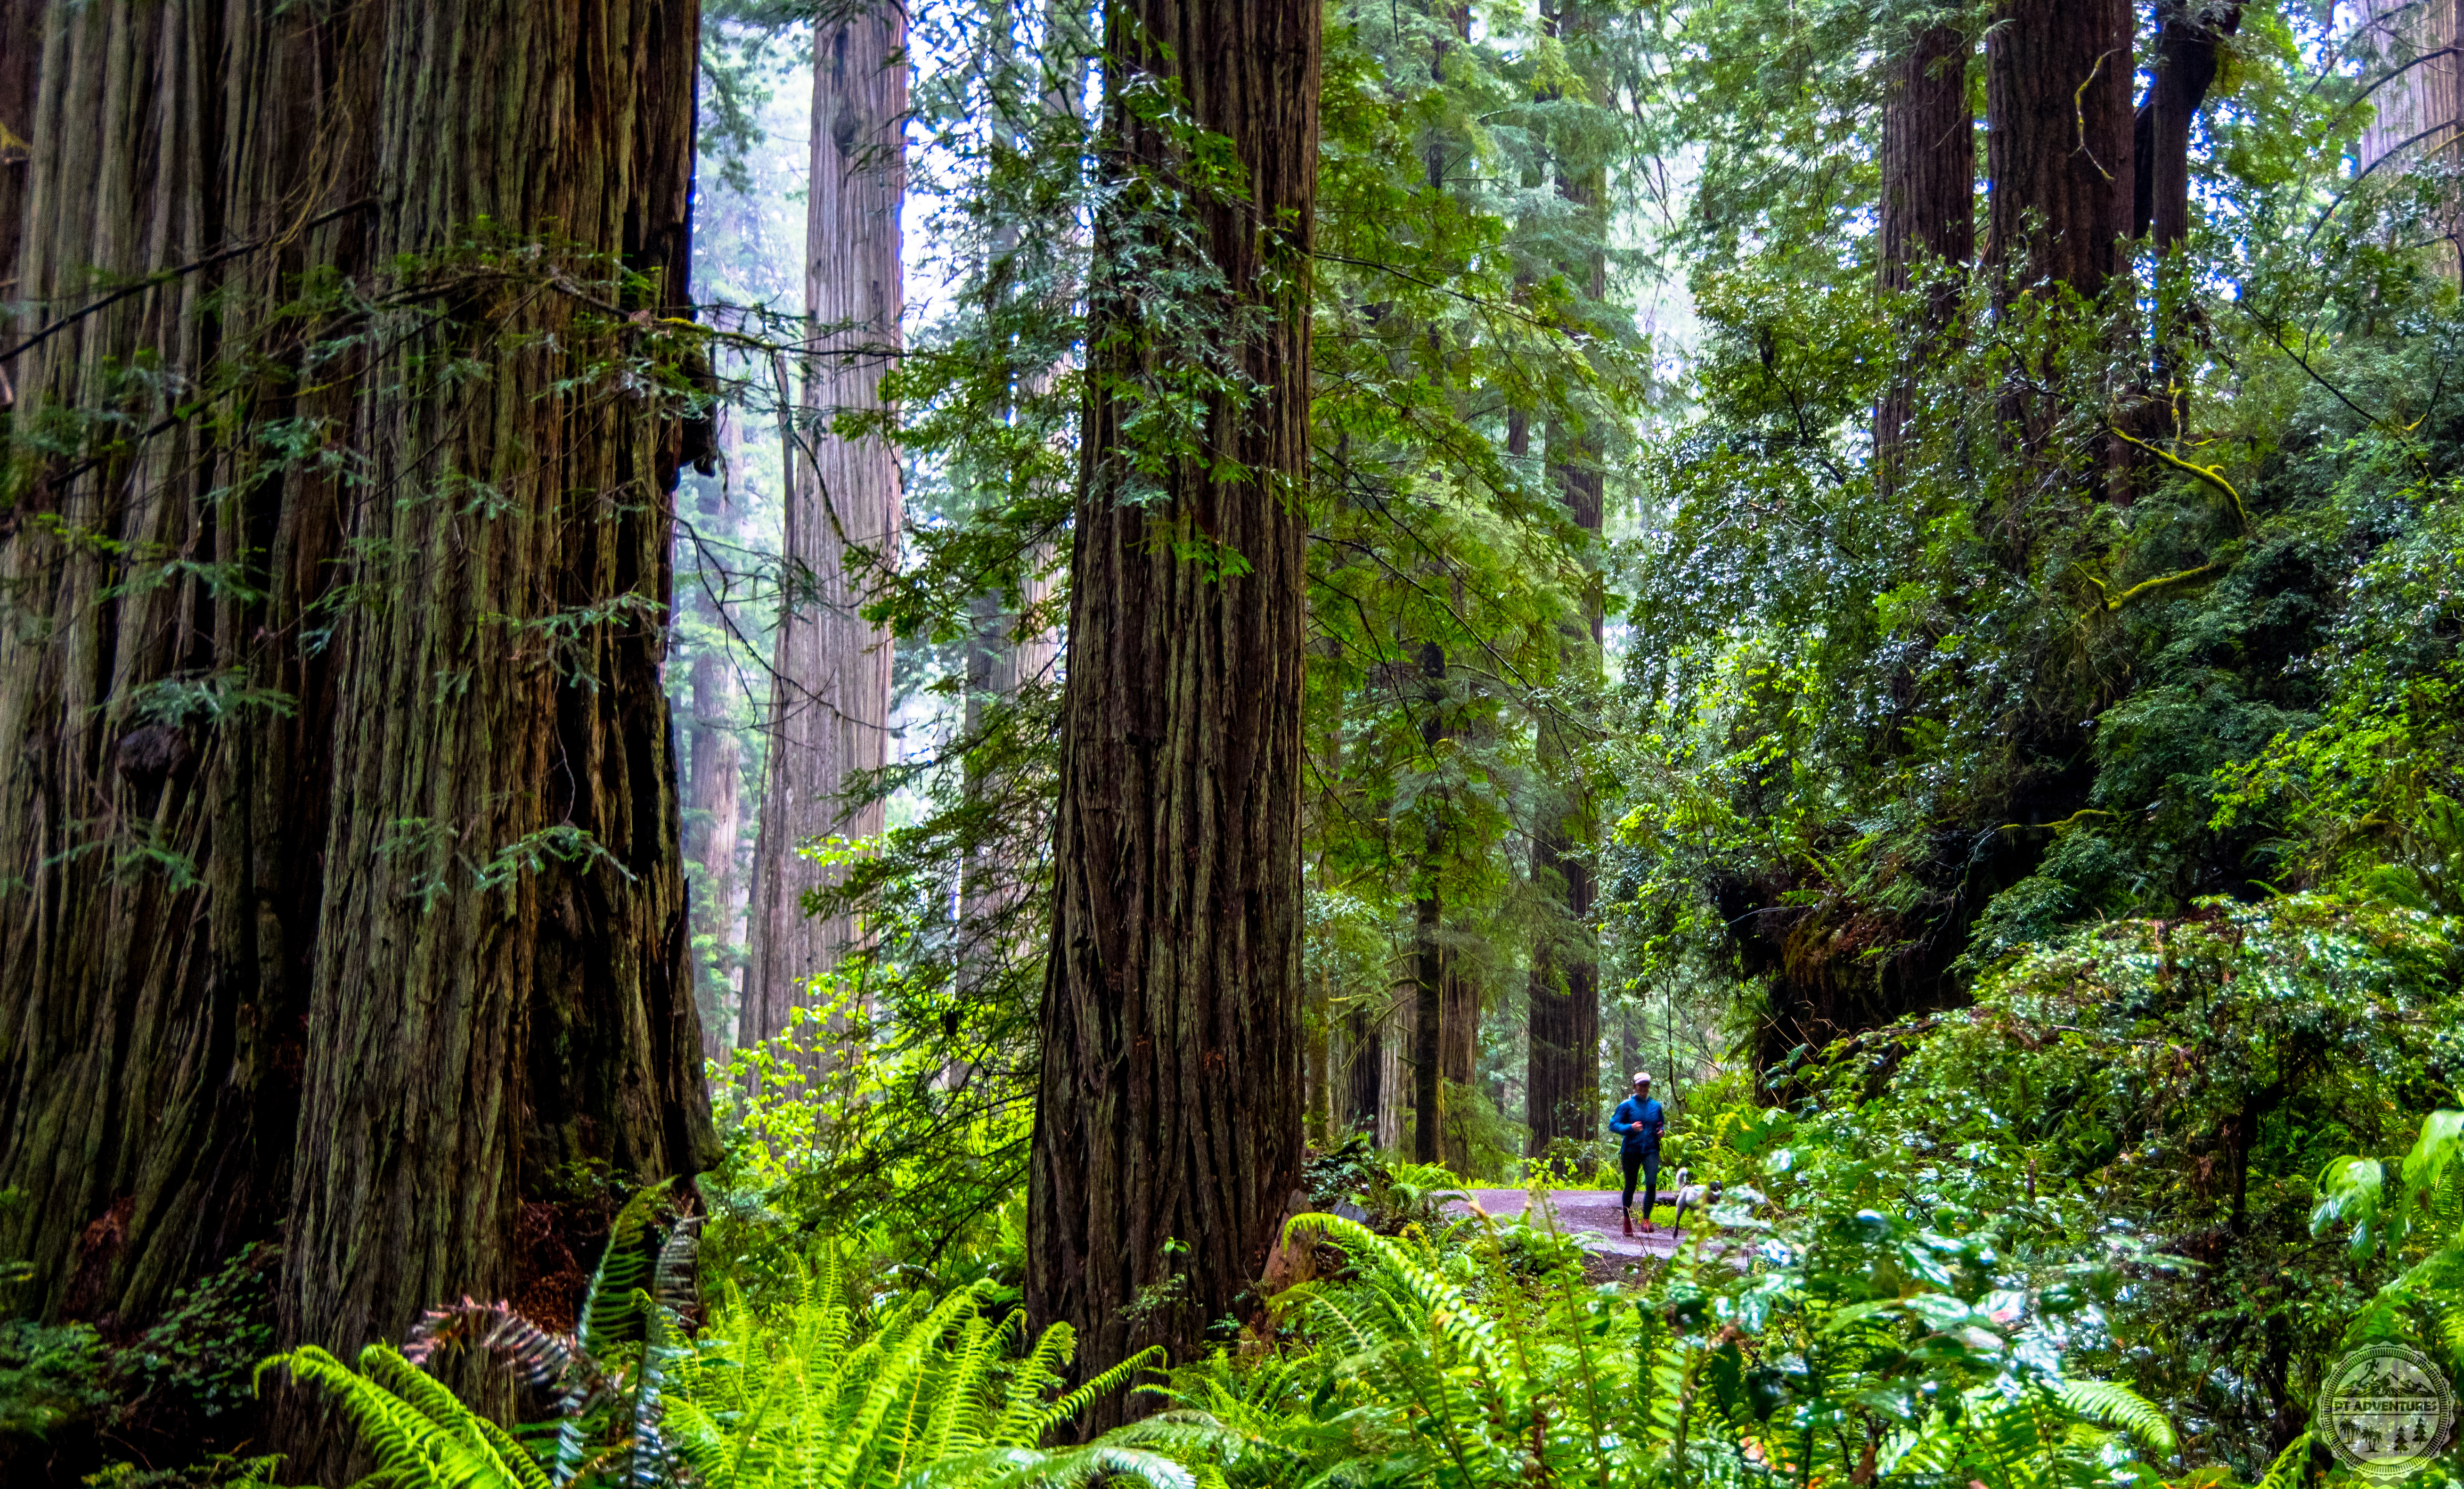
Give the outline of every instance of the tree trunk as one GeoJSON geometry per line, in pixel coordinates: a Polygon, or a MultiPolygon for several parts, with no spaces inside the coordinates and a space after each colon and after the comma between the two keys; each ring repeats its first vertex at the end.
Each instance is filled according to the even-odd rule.
{"type": "Polygon", "coordinates": [[[783,554],[789,589],[778,628],[767,774],[760,825],[739,1040],[750,1045],[787,1032],[794,1008],[813,1002],[808,980],[830,971],[855,940],[854,921],[844,913],[805,915],[803,897],[838,881],[838,875],[801,856],[799,850],[829,836],[869,837],[883,830],[882,804],[849,800],[887,761],[893,643],[886,630],[862,618],[867,566],[892,563],[903,513],[896,449],[879,435],[841,435],[831,426],[839,414],[878,411],[880,382],[900,345],[903,295],[901,229],[908,91],[905,10],[886,0],[827,20],[816,28],[805,301],[813,345],[803,389],[803,459],[790,488],[783,554]]]}
{"type": "MultiPolygon", "coordinates": [[[[1973,47],[1960,29],[1945,21],[1917,30],[1887,78],[1882,127],[1880,216],[1880,284],[1885,295],[1908,292],[1929,265],[1965,267],[1973,256],[1974,131],[1967,86],[1967,59],[1973,47]]],[[[1928,295],[1920,332],[1908,343],[1907,367],[1886,389],[1877,411],[1874,437],[1877,478],[1887,487],[1913,417],[1919,368],[1931,358],[1957,312],[1957,291],[1944,284],[1928,295]]]]}
{"type": "MultiPolygon", "coordinates": [[[[1241,1312],[1300,1179],[1302,1154],[1300,816],[1305,527],[1298,507],[1309,450],[1309,255],[1313,239],[1321,15],[1314,0],[1191,6],[1177,0],[1116,0],[1107,9],[1109,170],[1121,189],[1098,219],[1083,481],[1076,514],[1053,933],[1042,1021],[1043,1059],[1029,1181],[1026,1305],[1033,1320],[1072,1324],[1082,1376],[1154,1343],[1187,1358],[1215,1320],[1241,1312]],[[1200,352],[1144,317],[1147,255],[1221,277],[1216,312],[1247,334],[1216,347],[1258,390],[1209,394],[1189,447],[1131,421],[1151,404],[1124,387],[1188,374],[1200,352]],[[1194,125],[1224,138],[1247,183],[1245,199],[1196,186],[1186,197],[1162,192],[1189,164],[1141,101],[1155,86],[1183,99],[1194,125]],[[1156,221],[1158,212],[1182,216],[1188,237],[1156,221]]],[[[1116,1392],[1081,1424],[1096,1431],[1125,1415],[1116,1392]]]]}
{"type": "MultiPolygon", "coordinates": [[[[0,0],[0,305],[18,299],[16,269],[25,225],[24,217],[31,165],[31,139],[33,132],[40,61],[44,47],[44,18],[50,0],[0,0]]],[[[0,362],[0,414],[5,414],[14,402],[12,368],[0,362]]]]}
{"type": "MultiPolygon", "coordinates": [[[[1443,1042],[1446,959],[1442,937],[1443,896],[1438,882],[1445,855],[1445,830],[1441,803],[1430,808],[1421,870],[1424,880],[1414,905],[1413,1015],[1410,1060],[1413,1076],[1414,1162],[1438,1163],[1441,1157],[1443,1042]]],[[[1425,713],[1420,733],[1434,761],[1439,744],[1448,737],[1446,682],[1447,663],[1443,648],[1433,642],[1419,648],[1425,713]]]]}
{"type": "Polygon", "coordinates": [[[1374,1143],[1380,1141],[1379,1126],[1382,1098],[1384,1053],[1379,1018],[1369,1009],[1356,1009],[1348,1016],[1345,1045],[1348,1078],[1341,1111],[1348,1127],[1367,1129],[1374,1143]]]}
{"type": "MultiPolygon", "coordinates": [[[[1565,738],[1565,720],[1545,715],[1535,722],[1541,783],[1529,861],[1531,881],[1550,912],[1535,935],[1529,976],[1525,1098],[1529,1155],[1539,1156],[1559,1137],[1586,1142],[1596,1130],[1599,1020],[1596,951],[1590,921],[1596,898],[1587,856],[1596,844],[1597,825],[1587,786],[1565,738]]],[[[1547,473],[1575,527],[1595,542],[1604,529],[1605,473],[1598,434],[1559,418],[1547,427],[1547,473]]],[[[1602,640],[1602,597],[1594,579],[1578,601],[1581,612],[1561,622],[1560,665],[1569,676],[1596,679],[1602,640]]],[[[1573,170],[1560,162],[1557,189],[1604,241],[1605,171],[1595,166],[1573,170]]],[[[1560,268],[1593,304],[1606,296],[1604,252],[1596,248],[1560,268]]],[[[1518,459],[1529,455],[1529,418],[1519,410],[1507,416],[1507,453],[1518,459]]],[[[1568,3],[1543,20],[1558,36],[1573,36],[1586,23],[1577,6],[1568,3]]]]}
{"type": "Polygon", "coordinates": [[[1463,932],[1459,928],[1441,960],[1439,1054],[1441,1122],[1439,1127],[1441,1159],[1459,1173],[1468,1176],[1471,1163],[1469,1098],[1475,1089],[1479,1032],[1482,1013],[1481,984],[1472,964],[1459,953],[1463,932]]]}
{"type": "Polygon", "coordinates": [[[2221,39],[2237,32],[2242,11],[2240,0],[2167,0],[2159,7],[2154,81],[2134,121],[2134,236],[2152,236],[2160,256],[2187,243],[2189,225],[2188,151],[2196,116],[2216,75],[2221,39]]]}
{"type": "MultiPolygon", "coordinates": [[[[2090,307],[2101,306],[2110,281],[2125,273],[2135,169],[2132,134],[2133,15],[2130,0],[2003,0],[1987,33],[1990,208],[1985,261],[1992,273],[1996,307],[2006,312],[2022,300],[2071,292],[2090,307]]],[[[2002,422],[2026,462],[2053,460],[2065,405],[2089,395],[2066,391],[2058,346],[2047,344],[2025,377],[2014,376],[2002,400],[2002,422]]],[[[2104,495],[2120,501],[2131,494],[2131,450],[2099,431],[2089,451],[2104,495]]],[[[2006,563],[2025,565],[2025,554],[2005,554],[2006,563]]]]}
{"type": "MultiPolygon", "coordinates": [[[[2381,180],[2420,162],[2453,161],[2464,155],[2464,59],[2451,51],[2464,41],[2464,0],[2364,0],[2362,28],[2378,50],[2377,86],[2367,97],[2375,111],[2359,143],[2359,169],[2381,180]]],[[[2457,273],[2459,248],[2464,246],[2464,212],[2457,210],[2451,191],[2433,230],[2447,244],[2441,266],[2452,277],[2457,273]]]]}
{"type": "Polygon", "coordinates": [[[2158,304],[2149,392],[2129,416],[2135,435],[2147,441],[2177,433],[2188,415],[2187,389],[2176,386],[2174,367],[2178,344],[2192,329],[2181,257],[2189,231],[2189,149],[2195,119],[2217,72],[2219,43],[2239,28],[2241,0],[2167,0],[2159,7],[2154,81],[2134,121],[2134,236],[2152,236],[2157,260],[2155,288],[2158,304]]]}
{"type": "Polygon", "coordinates": [[[2128,0],[2004,0],[1987,35],[1989,162],[1991,185],[1987,261],[2006,276],[2001,291],[2007,300],[2042,282],[2067,287],[2092,301],[2124,266],[2122,242],[2128,234],[2133,195],[2132,86],[2132,11],[2128,0]]]}
{"type": "MultiPolygon", "coordinates": [[[[733,657],[723,640],[715,640],[694,652],[691,664],[692,709],[685,858],[697,873],[690,889],[693,932],[698,946],[693,961],[706,1056],[724,1061],[730,1047],[724,1033],[739,1026],[740,1007],[731,951],[736,943],[743,759],[739,718],[743,695],[733,657]],[[699,944],[715,949],[703,955],[699,944]]],[[[713,484],[704,491],[699,516],[703,534],[722,553],[734,546],[741,516],[731,486],[713,484]]],[[[716,637],[728,636],[733,619],[709,587],[695,583],[686,603],[705,618],[716,637]]],[[[737,431],[732,416],[721,427],[728,470],[737,470],[737,431]]]]}
{"type": "MultiPolygon", "coordinates": [[[[1529,983],[1529,1047],[1526,1063],[1529,1153],[1538,1157],[1559,1137],[1585,1143],[1597,1133],[1599,1020],[1597,953],[1590,920],[1597,898],[1587,856],[1596,845],[1597,824],[1587,785],[1564,741],[1564,722],[1551,719],[1540,722],[1538,740],[1545,787],[1540,817],[1534,824],[1530,869],[1533,885],[1556,912],[1536,936],[1529,983]]],[[[1574,524],[1596,541],[1604,526],[1605,480],[1597,441],[1554,422],[1549,428],[1550,473],[1574,524]]],[[[1565,629],[1560,664],[1584,678],[1597,678],[1604,611],[1595,584],[1582,598],[1584,615],[1565,629]]],[[[1604,265],[1595,256],[1592,263],[1594,298],[1604,292],[1604,265]]]]}
{"type": "Polygon", "coordinates": [[[1392,986],[1385,1014],[1379,1021],[1380,1046],[1376,1144],[1383,1152],[1398,1153],[1403,1149],[1405,1114],[1410,1111],[1414,1094],[1409,1078],[1417,999],[1416,983],[1401,980],[1392,986]]]}
{"type": "MultiPolygon", "coordinates": [[[[432,1302],[517,1291],[516,1214],[585,1161],[643,1180],[693,1169],[715,1156],[690,980],[663,658],[672,488],[685,431],[587,371],[647,333],[539,280],[541,261],[586,279],[612,255],[653,286],[615,308],[668,314],[684,302],[697,6],[679,3],[385,4],[356,7],[104,5],[48,8],[18,266],[38,319],[92,305],[91,271],[121,280],[188,268],[69,324],[13,361],[20,410],[64,432],[102,405],[121,416],[38,455],[17,507],[48,522],[0,521],[0,581],[25,623],[0,633],[0,1176],[28,1199],[0,1218],[0,1252],[28,1259],[44,1311],[138,1324],[247,1241],[284,1235],[279,1335],[342,1351],[401,1332],[432,1302]],[[313,316],[279,314],[313,274],[380,298],[372,315],[345,297],[313,316]],[[142,351],[209,418],[110,376],[142,351]],[[306,337],[362,337],[301,376],[306,337]],[[519,252],[520,234],[547,226],[575,251],[519,252]],[[484,376],[436,379],[449,354],[484,376]]],[[[341,1439],[301,1411],[274,1433],[295,1474],[338,1471],[341,1439]]]]}

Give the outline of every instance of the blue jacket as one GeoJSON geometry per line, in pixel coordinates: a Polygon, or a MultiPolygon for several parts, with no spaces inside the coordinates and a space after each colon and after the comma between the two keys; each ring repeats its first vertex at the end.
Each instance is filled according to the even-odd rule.
{"type": "Polygon", "coordinates": [[[1664,1110],[1657,1099],[1637,1099],[1629,1097],[1617,1107],[1610,1124],[1612,1131],[1623,1137],[1622,1151],[1627,1154],[1657,1152],[1665,1122],[1664,1110]]]}

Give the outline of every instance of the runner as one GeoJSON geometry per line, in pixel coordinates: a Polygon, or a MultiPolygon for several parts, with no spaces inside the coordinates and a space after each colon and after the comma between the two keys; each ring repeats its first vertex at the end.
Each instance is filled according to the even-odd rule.
{"type": "Polygon", "coordinates": [[[1661,1137],[1666,1122],[1662,1105],[1651,1096],[1652,1078],[1645,1072],[1637,1072],[1633,1078],[1634,1095],[1618,1104],[1611,1120],[1611,1129],[1622,1138],[1620,1158],[1623,1179],[1621,1205],[1625,1235],[1635,1234],[1632,1211],[1639,1169],[1643,1179],[1644,1208],[1642,1233],[1652,1234],[1651,1215],[1661,1160],[1661,1137]]]}

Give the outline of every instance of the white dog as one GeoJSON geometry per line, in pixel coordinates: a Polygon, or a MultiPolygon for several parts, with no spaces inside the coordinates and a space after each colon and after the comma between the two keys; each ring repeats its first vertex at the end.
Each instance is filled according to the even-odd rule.
{"type": "Polygon", "coordinates": [[[1766,1198],[1757,1190],[1746,1186],[1725,1187],[1718,1179],[1703,1184],[1692,1183],[1688,1170],[1682,1168],[1676,1172],[1676,1216],[1671,1228],[1672,1237],[1680,1233],[1687,1210],[1705,1211],[1725,1203],[1745,1205],[1749,1211],[1760,1209],[1766,1198]]]}

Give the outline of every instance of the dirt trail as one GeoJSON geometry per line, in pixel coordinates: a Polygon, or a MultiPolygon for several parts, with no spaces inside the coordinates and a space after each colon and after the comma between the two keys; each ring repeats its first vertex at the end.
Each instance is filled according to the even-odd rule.
{"type": "MultiPolygon", "coordinates": [[[[1679,1240],[1669,1233],[1675,1208],[1664,1201],[1655,1211],[1653,1233],[1627,1237],[1621,1233],[1617,1192],[1565,1189],[1551,1192],[1544,1200],[1553,1211],[1560,1228],[1575,1235],[1599,1255],[1628,1258],[1665,1257],[1674,1254],[1679,1240]]],[[[1521,1215],[1531,1199],[1528,1191],[1518,1189],[1477,1189],[1464,1191],[1484,1211],[1496,1215],[1521,1215]]],[[[1689,1230],[1705,1221],[1699,1211],[1688,1211],[1684,1221],[1689,1230]]],[[[1447,1207],[1457,1213],[1468,1212],[1463,1203],[1447,1207]]]]}

